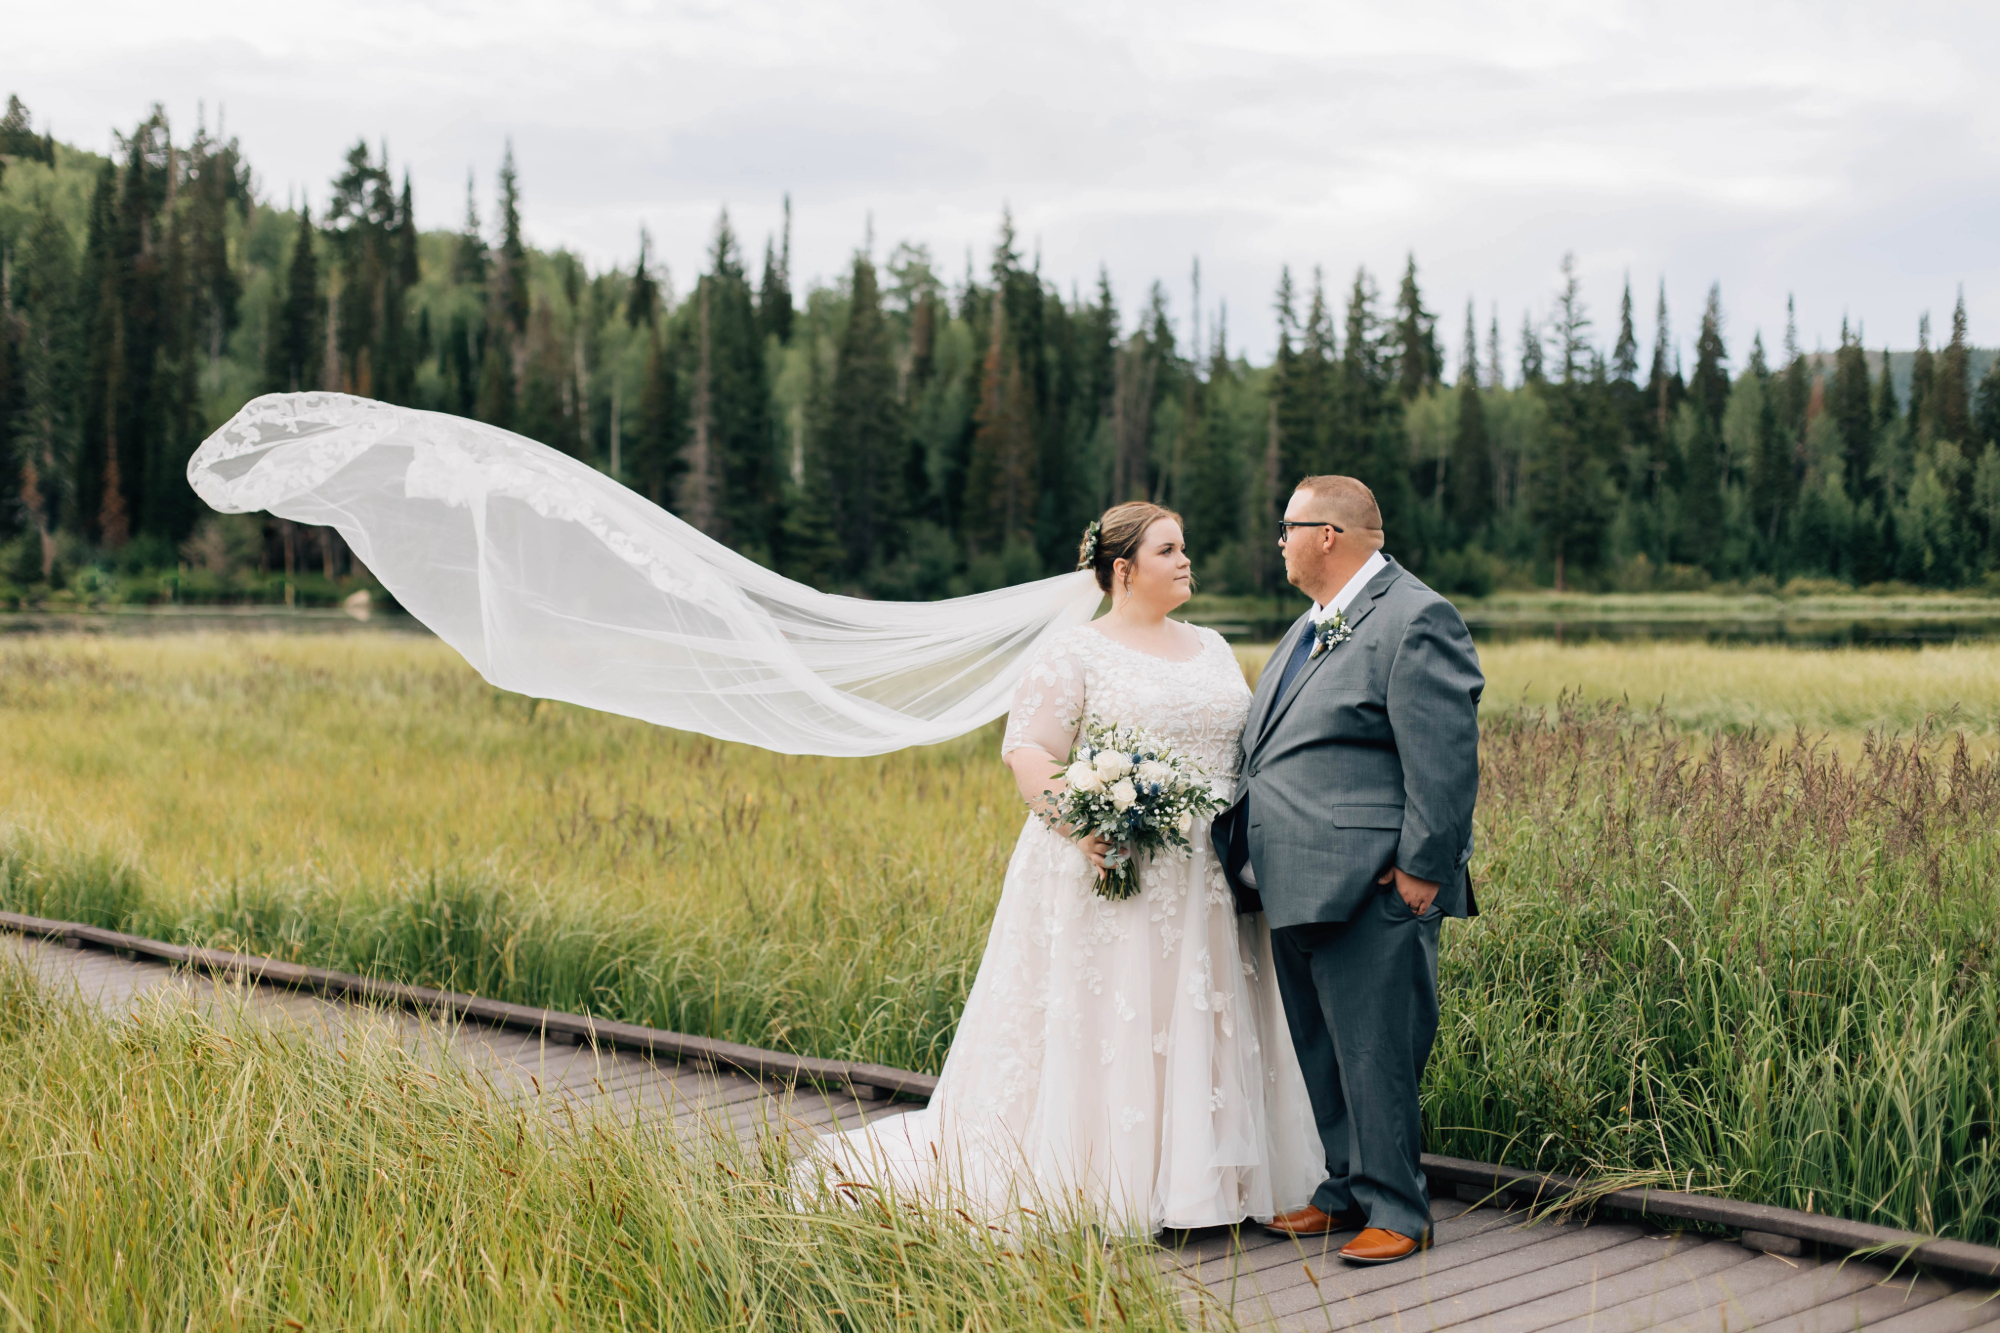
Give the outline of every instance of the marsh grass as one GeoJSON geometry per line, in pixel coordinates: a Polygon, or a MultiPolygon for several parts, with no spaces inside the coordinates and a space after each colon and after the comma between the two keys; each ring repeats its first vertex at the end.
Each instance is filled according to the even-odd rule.
{"type": "MultiPolygon", "coordinates": [[[[1554,705],[1568,691],[1590,701],[1618,701],[1650,714],[1656,710],[1680,727],[1694,730],[1788,732],[1796,728],[1829,735],[1854,753],[1869,730],[1910,733],[1930,721],[1966,731],[1979,752],[1991,752],[2000,740],[2000,644],[1979,642],[1907,648],[1827,648],[1645,641],[1565,643],[1543,639],[1478,645],[1486,682],[1484,716],[1554,705]]],[[[1236,652],[1248,676],[1255,677],[1271,653],[1269,645],[1243,645],[1236,652]]]]}
{"type": "Polygon", "coordinates": [[[2000,762],[1976,760],[1963,737],[1921,731],[1908,739],[1869,738],[1857,763],[1801,732],[1779,742],[1753,733],[1712,736],[1700,752],[1663,720],[1566,698],[1553,710],[1493,719],[1485,731],[1481,919],[1448,933],[1440,972],[1446,1014],[1424,1095],[1435,1151],[1701,1190],[1991,1242],[2000,1238],[2000,831],[2000,762]]]}
{"type": "MultiPolygon", "coordinates": [[[[970,983],[1021,814],[989,733],[878,760],[789,759],[492,691],[436,644],[252,639],[33,644],[0,655],[0,906],[809,1053],[936,1070],[970,983]]],[[[1683,646],[1671,669],[1655,647],[1539,657],[1540,645],[1501,645],[1483,654],[1490,679],[1476,869],[1485,916],[1444,933],[1444,1025],[1425,1091],[1434,1150],[1548,1169],[1599,1171],[1990,1241],[2000,1240],[2000,1175],[1993,1139],[2000,1071],[2000,787],[1992,738],[2000,649],[1824,653],[1683,646]],[[1659,682],[1666,702],[1651,712],[1613,703],[1641,678],[1659,682]],[[1921,723],[1964,697],[1962,737],[1921,723]],[[1594,697],[1534,693],[1566,670],[1594,697]]]]}
{"type": "MultiPolygon", "coordinates": [[[[11,960],[0,968],[0,1299],[9,1327],[64,1329],[184,1328],[961,1330],[1180,1327],[1182,1306],[1148,1251],[1074,1226],[1024,1227],[998,1238],[942,1213],[887,1200],[801,1212],[793,1202],[787,1153],[776,1138],[748,1151],[721,1133],[683,1139],[598,1116],[554,1114],[502,1102],[462,1066],[408,1051],[386,1031],[352,1033],[338,1052],[320,1039],[163,999],[118,1022],[50,998],[11,960]]],[[[1228,1326],[1226,1315],[1207,1309],[1208,1326],[1228,1326]]]]}

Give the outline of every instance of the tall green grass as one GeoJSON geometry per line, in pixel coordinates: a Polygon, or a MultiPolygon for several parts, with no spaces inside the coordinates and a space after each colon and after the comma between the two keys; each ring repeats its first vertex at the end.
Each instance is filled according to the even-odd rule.
{"type": "MultiPolygon", "coordinates": [[[[789,759],[499,694],[425,644],[194,642],[0,651],[0,906],[804,1052],[936,1070],[977,964],[1020,812],[988,735],[872,761],[789,759]]],[[[1497,691],[1487,712],[1476,873],[1485,916],[1446,928],[1442,959],[1444,1025],[1425,1091],[1430,1147],[1479,1159],[1625,1175],[1989,1241],[2000,1240],[2000,1175],[1993,1140],[2000,1072],[2000,774],[1986,714],[1966,741],[1934,730],[1774,737],[1736,717],[1706,729],[1606,702],[1516,706],[1497,691]]],[[[1863,697],[1828,682],[1898,677],[1875,722],[1950,703],[1992,649],[1754,658],[1690,646],[1685,698],[1759,689],[1756,708],[1814,725],[1863,697]]],[[[1559,670],[1566,659],[1492,653],[1488,672],[1559,670]]],[[[1593,692],[1617,696],[1616,659],[1591,650],[1593,692]]],[[[1633,675],[1667,669],[1650,644],[1633,675]]]]}
{"type": "Polygon", "coordinates": [[[1680,731],[1612,706],[1565,701],[1558,709],[1488,720],[1483,769],[1481,919],[1447,931],[1441,969],[1445,1015],[1424,1098],[1436,1150],[1487,1160],[1600,1172],[1991,1242],[2000,1240],[2000,1143],[2000,763],[1974,760],[1962,736],[1873,737],[1852,764],[1802,732],[1779,744],[1755,734],[1709,736],[1698,759],[1680,731]]]}
{"type": "MultiPolygon", "coordinates": [[[[793,1204],[787,1156],[775,1138],[748,1152],[720,1134],[682,1139],[600,1117],[556,1115],[502,1103],[460,1066],[410,1054],[388,1034],[352,1036],[339,1052],[319,1040],[164,1002],[117,1023],[50,999],[15,964],[0,967],[0,1322],[10,1329],[520,1329],[1021,1330],[1182,1327],[1181,1297],[1157,1271],[1153,1255],[1080,1228],[1026,1228],[996,1240],[949,1215],[890,1201],[801,1212],[793,1204]]],[[[1209,1326],[1230,1323],[1210,1307],[1209,1326]]]]}

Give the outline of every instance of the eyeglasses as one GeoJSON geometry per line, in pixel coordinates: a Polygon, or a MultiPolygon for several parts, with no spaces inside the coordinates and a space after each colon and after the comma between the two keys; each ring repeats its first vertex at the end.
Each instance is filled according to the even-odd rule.
{"type": "Polygon", "coordinates": [[[1344,534],[1345,529],[1339,525],[1331,522],[1311,522],[1280,520],[1278,524],[1278,541],[1280,545],[1287,544],[1291,529],[1317,527],[1330,527],[1337,533],[1344,534]]]}

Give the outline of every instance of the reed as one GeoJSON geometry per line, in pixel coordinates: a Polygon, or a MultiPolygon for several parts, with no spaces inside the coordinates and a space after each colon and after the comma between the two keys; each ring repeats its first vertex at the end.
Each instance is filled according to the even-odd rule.
{"type": "MultiPolygon", "coordinates": [[[[936,1070],[977,963],[1020,812],[989,733],[876,760],[789,759],[492,691],[435,644],[375,641],[185,640],[0,647],[0,906],[820,1055],[936,1070]]],[[[1595,1170],[1990,1241],[2000,1240],[2000,1175],[1993,1140],[2000,1072],[2000,781],[1991,701],[2000,653],[1992,648],[1823,653],[1684,647],[1671,670],[1654,645],[1617,653],[1507,644],[1483,654],[1490,678],[1476,870],[1485,916],[1445,930],[1444,1025],[1425,1091],[1434,1149],[1543,1168],[1595,1170]],[[1648,678],[1666,700],[1649,711],[1614,702],[1648,678]],[[1591,697],[1534,692],[1566,671],[1591,697]],[[1921,723],[1963,697],[1950,732],[1921,723]]]]}
{"type": "MultiPolygon", "coordinates": [[[[787,1155],[775,1137],[748,1151],[721,1132],[678,1135],[613,1119],[504,1103],[462,1066],[404,1048],[389,1030],[351,1032],[338,1051],[317,1038],[164,999],[117,1023],[55,1000],[12,963],[0,967],[0,1300],[10,1327],[66,1329],[579,1329],[962,1330],[1183,1327],[1181,1299],[1148,1251],[1074,1227],[1020,1228],[998,1237],[943,1211],[890,1201],[807,1209],[794,1203],[787,1155]]],[[[1207,1307],[1208,1326],[1231,1326],[1223,1311],[1207,1307]]]]}

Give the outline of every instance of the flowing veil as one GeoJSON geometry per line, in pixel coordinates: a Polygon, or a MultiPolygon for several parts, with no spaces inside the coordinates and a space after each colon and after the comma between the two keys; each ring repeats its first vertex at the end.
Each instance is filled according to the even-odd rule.
{"type": "Polygon", "coordinates": [[[1048,637],[1092,617],[1101,597],[1092,575],[1082,571],[984,594],[928,603],[881,602],[821,593],[755,564],[575,458],[490,425],[341,394],[301,393],[257,397],[204,442],[188,463],[188,481],[219,512],[267,511],[292,521],[333,527],[394,597],[496,686],[788,753],[859,757],[952,738],[1002,714],[1035,651],[1048,637]]]}

